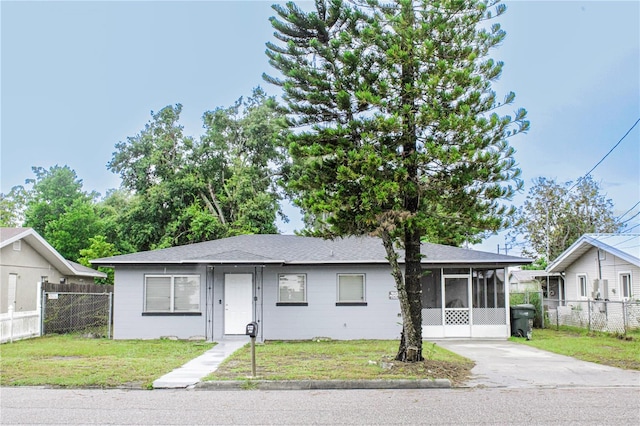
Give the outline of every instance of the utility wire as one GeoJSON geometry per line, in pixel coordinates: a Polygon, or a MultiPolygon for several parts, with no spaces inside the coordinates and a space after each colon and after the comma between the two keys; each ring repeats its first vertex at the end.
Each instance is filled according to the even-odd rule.
{"type": "Polygon", "coordinates": [[[640,215],[640,211],[628,219],[621,223],[622,224],[624,224],[630,221],[639,215],[640,215]]]}
{"type": "Polygon", "coordinates": [[[632,230],[640,226],[640,223],[637,224],[632,227],[625,230],[623,231],[626,233],[627,233],[632,230]]]}
{"type": "Polygon", "coordinates": [[[640,201],[637,202],[637,203],[620,216],[616,219],[620,220],[627,214],[631,211],[637,206],[640,204],[640,201]]]}
{"type": "MultiPolygon", "coordinates": [[[[594,170],[605,160],[626,137],[635,127],[640,121],[640,117],[636,121],[620,140],[616,143],[604,157],[590,170],[584,175],[584,177],[588,176],[594,170]]],[[[578,185],[579,179],[576,182],[569,190],[570,191],[576,186],[578,185]]]]}

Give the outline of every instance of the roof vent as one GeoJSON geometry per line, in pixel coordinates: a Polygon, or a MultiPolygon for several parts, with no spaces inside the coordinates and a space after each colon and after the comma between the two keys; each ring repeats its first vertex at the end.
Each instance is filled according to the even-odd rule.
{"type": "Polygon", "coordinates": [[[16,251],[21,251],[21,240],[18,240],[13,242],[13,250],[16,251]]]}

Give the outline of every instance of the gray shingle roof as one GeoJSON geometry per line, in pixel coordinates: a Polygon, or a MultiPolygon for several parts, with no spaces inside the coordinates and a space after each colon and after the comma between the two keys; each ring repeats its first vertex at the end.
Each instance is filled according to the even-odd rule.
{"type": "MultiPolygon", "coordinates": [[[[387,263],[386,253],[380,239],[371,237],[353,237],[330,240],[301,236],[272,234],[270,235],[245,235],[175,247],[93,260],[93,265],[140,264],[156,263],[177,264],[210,263],[231,264],[247,264],[251,263],[272,264],[328,264],[357,263],[364,264],[387,263]]],[[[528,259],[435,244],[423,243],[422,252],[425,256],[423,264],[478,264],[513,265],[531,263],[528,259]]],[[[404,259],[401,253],[400,260],[404,259]]]]}

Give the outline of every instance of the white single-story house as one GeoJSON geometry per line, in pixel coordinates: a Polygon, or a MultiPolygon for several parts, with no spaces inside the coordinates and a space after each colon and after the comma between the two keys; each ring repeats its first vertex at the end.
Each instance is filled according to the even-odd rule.
{"type": "Polygon", "coordinates": [[[0,314],[7,313],[9,306],[13,306],[15,312],[35,311],[40,296],[38,289],[39,284],[44,282],[67,283],[93,283],[95,278],[106,278],[106,274],[71,261],[64,258],[32,228],[11,228],[1,227],[0,232],[0,314]]]}
{"type": "MultiPolygon", "coordinates": [[[[396,290],[381,240],[371,237],[355,237],[330,240],[290,235],[244,235],[218,240],[94,260],[93,265],[115,268],[114,313],[114,339],[149,339],[170,336],[185,338],[198,336],[216,341],[227,335],[245,334],[247,323],[257,321],[259,340],[328,338],[337,339],[386,339],[399,338],[401,330],[400,308],[396,290]]],[[[478,338],[508,338],[509,332],[508,286],[505,279],[505,268],[531,262],[527,259],[440,245],[423,243],[425,275],[423,279],[423,333],[425,338],[469,337],[478,338]]]]}
{"type": "Polygon", "coordinates": [[[586,234],[581,237],[551,263],[547,267],[548,273],[560,273],[564,276],[565,294],[565,300],[599,300],[622,301],[636,300],[640,299],[640,234],[586,234]]]}

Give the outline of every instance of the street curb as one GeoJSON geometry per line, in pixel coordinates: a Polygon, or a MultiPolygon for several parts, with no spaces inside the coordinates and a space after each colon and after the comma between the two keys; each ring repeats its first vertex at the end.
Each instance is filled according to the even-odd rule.
{"type": "Polygon", "coordinates": [[[249,380],[239,381],[206,381],[197,383],[193,389],[196,390],[328,390],[351,389],[434,389],[451,388],[451,382],[447,379],[423,380],[328,380],[283,380],[279,381],[259,380],[249,380]]]}

